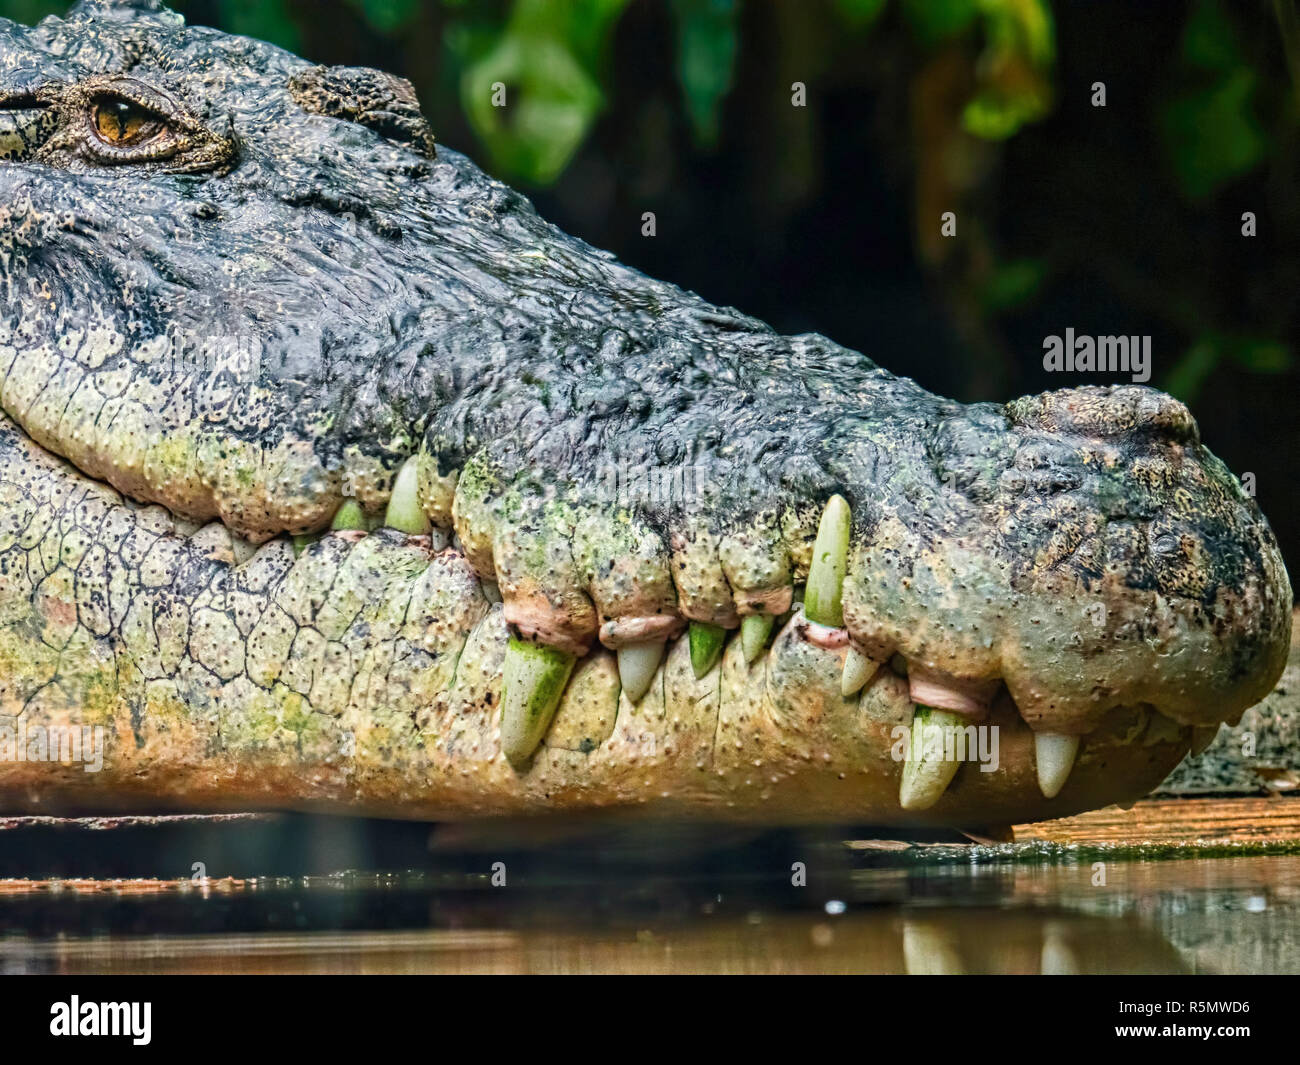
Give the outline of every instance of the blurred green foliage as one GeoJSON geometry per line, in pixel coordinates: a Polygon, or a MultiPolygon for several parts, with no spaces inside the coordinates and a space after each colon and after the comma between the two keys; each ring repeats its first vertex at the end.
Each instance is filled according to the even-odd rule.
{"type": "Polygon", "coordinates": [[[591,128],[604,103],[601,81],[610,35],[627,0],[574,0],[560,5],[547,0],[516,0],[506,23],[494,39],[478,38],[472,44],[491,45],[481,52],[473,46],[460,55],[466,66],[461,78],[461,99],[469,120],[499,166],[530,181],[545,184],[558,177],[591,128]]]}
{"type": "MultiPolygon", "coordinates": [[[[446,57],[455,67],[464,114],[501,173],[532,185],[554,183],[582,144],[606,104],[611,39],[629,0],[510,0],[500,3],[473,3],[468,0],[344,0],[377,34],[397,38],[420,19],[429,2],[443,9],[446,57]]],[[[1048,0],[834,0],[828,7],[848,31],[862,31],[895,6],[919,47],[932,50],[964,35],[979,34],[985,41],[978,86],[965,112],[966,127],[973,135],[1001,140],[1046,114],[1051,106],[1050,72],[1054,50],[1052,20],[1048,0]]],[[[718,143],[721,108],[733,84],[743,0],[666,0],[674,22],[677,78],[686,115],[698,146],[708,149],[718,143]]],[[[215,12],[223,29],[267,40],[294,51],[302,50],[304,5],[287,0],[171,0],[185,14],[215,12]]],[[[2,0],[5,16],[29,23],[67,10],[67,0],[2,0]]]]}
{"type": "Polygon", "coordinates": [[[1243,51],[1234,23],[1219,0],[1197,0],[1182,33],[1178,90],[1166,103],[1158,120],[1170,159],[1184,194],[1192,200],[1204,199],[1228,182],[1258,166],[1269,150],[1268,140],[1256,113],[1258,74],[1243,51]]]}
{"type": "Polygon", "coordinates": [[[677,73],[694,133],[699,143],[712,146],[717,142],[719,130],[719,113],[722,100],[731,87],[737,47],[737,21],[739,0],[671,0],[676,25],[677,73]]]}
{"type": "MultiPolygon", "coordinates": [[[[442,8],[447,59],[454,65],[465,117],[490,154],[495,169],[512,179],[541,186],[555,181],[580,147],[606,105],[611,39],[629,0],[509,0],[499,3],[472,3],[468,0],[344,0],[378,34],[397,39],[423,16],[429,3],[442,8]]],[[[936,49],[963,35],[979,33],[986,41],[977,88],[963,117],[968,131],[977,136],[1000,140],[1047,113],[1051,105],[1050,74],[1054,48],[1049,0],[833,0],[828,8],[849,32],[875,24],[893,4],[921,49],[936,49]]],[[[674,22],[677,75],[683,106],[697,145],[708,150],[718,143],[721,108],[733,84],[742,0],[666,0],[674,22]]],[[[182,13],[206,15],[229,31],[265,40],[301,52],[305,5],[287,0],[171,0],[182,13]]],[[[28,23],[68,9],[61,0],[2,0],[4,15],[28,23]]]]}
{"type": "Polygon", "coordinates": [[[1050,10],[1044,0],[980,0],[978,7],[987,43],[979,62],[981,85],[963,113],[964,127],[973,135],[992,140],[1003,139],[1015,134],[1024,124],[1042,119],[1052,107],[1051,73],[1055,57],[1054,28],[1050,10]]]}

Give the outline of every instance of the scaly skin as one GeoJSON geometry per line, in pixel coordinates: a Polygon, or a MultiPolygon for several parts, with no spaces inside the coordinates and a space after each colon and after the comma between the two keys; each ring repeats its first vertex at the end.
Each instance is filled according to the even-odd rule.
{"type": "Polygon", "coordinates": [[[47,724],[104,724],[111,738],[103,772],[0,759],[0,788],[14,803],[328,805],[428,817],[605,808],[782,821],[832,818],[983,825],[1066,812],[1143,794],[1188,750],[1192,727],[1234,718],[1273,686],[1289,646],[1290,588],[1272,534],[1253,502],[1203,445],[1185,407],[1150,388],[1081,388],[995,405],[945,401],[818,336],[780,337],[761,323],[649,279],[547,226],[524,199],[433,142],[407,84],[375,72],[318,68],[268,45],[198,29],[146,2],[88,4],[30,30],[0,20],[0,436],[1,714],[47,724]],[[732,638],[719,665],[697,678],[682,631],[687,621],[735,629],[747,614],[785,615],[809,569],[820,514],[837,493],[853,510],[841,625],[796,611],[752,664],[732,638]],[[1001,769],[964,766],[929,810],[901,810],[892,728],[909,723],[917,699],[1001,728],[1001,769]],[[500,746],[503,660],[508,632],[579,659],[541,747],[506,759],[500,746]],[[637,705],[621,690],[613,649],[669,638],[667,657],[637,705]],[[1035,776],[1035,733],[1084,741],[1061,795],[1044,799],[1035,776]],[[322,531],[348,501],[402,529],[322,531]],[[882,662],[861,693],[840,694],[849,653],[882,662]],[[637,468],[676,478],[664,494],[618,479],[637,468]]]}

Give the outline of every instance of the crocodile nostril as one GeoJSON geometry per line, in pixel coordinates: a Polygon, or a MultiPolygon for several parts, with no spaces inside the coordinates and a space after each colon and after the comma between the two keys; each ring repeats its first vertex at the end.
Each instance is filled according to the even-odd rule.
{"type": "Polygon", "coordinates": [[[1011,425],[1057,433],[1069,433],[1107,438],[1132,436],[1136,434],[1154,433],[1179,443],[1190,444],[1199,442],[1199,432],[1195,421],[1186,406],[1176,399],[1150,388],[1132,385],[1085,386],[1019,398],[1006,406],[1006,415],[1011,425]]]}

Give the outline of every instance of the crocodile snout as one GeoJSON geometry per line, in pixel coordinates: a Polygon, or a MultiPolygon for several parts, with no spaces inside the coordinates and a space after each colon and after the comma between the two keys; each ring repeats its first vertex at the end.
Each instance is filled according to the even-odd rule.
{"type": "Polygon", "coordinates": [[[1269,691],[1282,669],[1289,643],[1291,590],[1275,538],[1251,496],[1200,440],[1195,421],[1182,403],[1151,388],[1120,386],[1069,389],[1015,400],[998,415],[986,408],[967,408],[958,427],[944,426],[938,474],[952,489],[923,515],[892,516],[862,540],[849,567],[844,610],[851,633],[875,653],[896,652],[958,690],[1000,679],[1024,718],[1036,731],[1086,735],[1116,706],[1148,706],[1183,726],[1213,725],[1234,718],[1269,691]]]}
{"type": "MultiPolygon", "coordinates": [[[[1027,718],[1091,720],[1096,708],[1141,699],[1184,725],[1208,725],[1232,719],[1265,694],[1281,672],[1289,642],[1291,589],[1274,535],[1255,502],[1237,479],[1200,441],[1197,425],[1183,404],[1152,389],[1124,386],[1077,389],[1019,400],[1007,406],[1008,418],[1028,448],[1049,439],[1075,486],[1017,511],[1003,500],[1004,529],[1020,563],[1015,584],[1041,617],[1035,627],[1054,637],[1059,666],[1053,694],[1040,684],[1023,684],[1018,699],[1027,718]],[[1063,602],[1084,607],[1068,624],[1049,621],[1063,602]]],[[[1021,639],[1026,663],[1049,667],[1041,642],[1021,639]]]]}

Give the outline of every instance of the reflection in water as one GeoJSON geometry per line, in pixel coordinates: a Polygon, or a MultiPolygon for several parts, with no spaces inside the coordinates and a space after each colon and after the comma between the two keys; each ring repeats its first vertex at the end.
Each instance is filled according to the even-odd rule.
{"type": "Polygon", "coordinates": [[[412,871],[242,878],[117,880],[0,880],[0,972],[624,972],[1131,973],[1300,971],[1300,857],[1286,855],[1129,861],[1057,854],[1031,862],[992,859],[989,852],[951,846],[847,845],[839,838],[798,832],[732,839],[705,833],[696,840],[627,838],[567,846],[559,840],[529,851],[510,841],[387,854],[412,871]]]}
{"type": "MultiPolygon", "coordinates": [[[[264,933],[259,934],[6,940],[0,949],[4,971],[80,973],[491,973],[662,973],[685,972],[772,973],[1039,973],[1045,923],[1032,914],[980,911],[935,913],[916,918],[878,911],[848,914],[831,920],[781,913],[767,917],[723,918],[664,928],[551,931],[546,929],[264,933]]],[[[1090,949],[1078,961],[1078,971],[1167,973],[1188,971],[1175,950],[1159,936],[1133,922],[1068,916],[1056,919],[1069,943],[1087,944],[1090,949]]]]}

